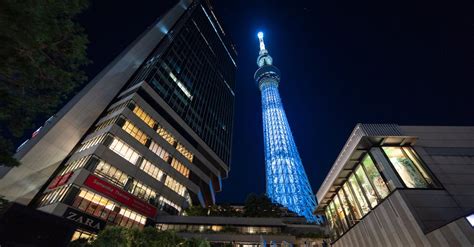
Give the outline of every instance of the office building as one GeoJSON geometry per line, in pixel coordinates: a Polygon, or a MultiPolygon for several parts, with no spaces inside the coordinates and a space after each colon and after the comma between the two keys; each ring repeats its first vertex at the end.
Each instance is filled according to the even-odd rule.
{"type": "Polygon", "coordinates": [[[16,156],[23,165],[10,169],[3,168],[0,183],[0,193],[9,200],[36,207],[40,210],[69,219],[81,226],[81,231],[76,232],[75,237],[97,231],[109,224],[141,228],[161,215],[180,215],[183,209],[191,205],[209,206],[215,204],[215,193],[222,190],[221,179],[227,178],[230,167],[236,61],[236,52],[208,1],[182,0],[151,26],[128,47],[52,118],[34,137],[21,147],[16,156]]]}
{"type": "Polygon", "coordinates": [[[259,68],[255,73],[254,78],[261,92],[263,122],[265,153],[266,175],[266,192],[269,198],[274,202],[281,204],[299,215],[303,216],[309,221],[318,221],[319,219],[312,213],[316,206],[316,201],[306,174],[294,140],[292,135],[279,93],[278,88],[280,80],[280,71],[277,67],[273,66],[273,60],[265,46],[263,39],[263,33],[259,31],[258,36],[260,44],[260,49],[257,61],[259,68]]]}
{"type": "Polygon", "coordinates": [[[474,246],[474,236],[474,127],[434,126],[402,126],[391,124],[357,124],[317,193],[318,203],[316,213],[324,213],[330,226],[333,246],[474,246]]]}

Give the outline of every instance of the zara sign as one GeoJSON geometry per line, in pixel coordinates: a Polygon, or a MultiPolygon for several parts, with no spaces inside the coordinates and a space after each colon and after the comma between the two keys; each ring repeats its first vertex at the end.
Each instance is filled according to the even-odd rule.
{"type": "Polygon", "coordinates": [[[71,208],[68,208],[64,214],[63,215],[64,218],[68,219],[77,223],[83,228],[96,232],[105,228],[106,222],[102,220],[92,216],[86,214],[71,208]]]}

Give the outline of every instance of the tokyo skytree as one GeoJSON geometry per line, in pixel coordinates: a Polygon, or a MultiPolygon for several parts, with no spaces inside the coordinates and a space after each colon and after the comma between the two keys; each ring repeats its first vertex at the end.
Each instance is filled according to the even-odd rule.
{"type": "Polygon", "coordinates": [[[265,152],[266,174],[266,192],[268,196],[273,202],[278,203],[286,207],[292,211],[312,222],[319,221],[319,217],[317,217],[312,213],[316,206],[316,201],[303,166],[301,159],[297,150],[289,124],[283,107],[278,88],[280,80],[280,71],[277,67],[273,66],[273,60],[265,46],[263,38],[263,33],[259,31],[258,35],[260,46],[259,54],[257,61],[259,68],[255,73],[254,78],[261,92],[263,123],[265,152]]]}

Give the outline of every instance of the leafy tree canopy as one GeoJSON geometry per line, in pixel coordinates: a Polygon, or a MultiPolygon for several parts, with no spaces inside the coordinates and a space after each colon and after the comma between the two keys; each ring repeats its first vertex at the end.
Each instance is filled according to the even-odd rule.
{"type": "Polygon", "coordinates": [[[38,1],[16,0],[0,0],[0,73],[0,163],[9,166],[19,165],[17,161],[12,158],[14,144],[18,144],[26,131],[30,131],[36,127],[33,123],[47,119],[66,98],[86,80],[85,73],[80,69],[89,62],[86,55],[86,49],[88,41],[83,29],[75,22],[74,17],[86,8],[88,4],[88,0],[52,0],[38,1]]]}

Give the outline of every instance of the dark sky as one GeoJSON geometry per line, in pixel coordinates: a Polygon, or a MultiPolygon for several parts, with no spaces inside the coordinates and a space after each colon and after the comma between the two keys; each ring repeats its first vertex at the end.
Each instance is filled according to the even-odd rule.
{"type": "MultiPolygon", "coordinates": [[[[216,196],[219,202],[242,202],[249,192],[263,193],[265,189],[263,142],[261,115],[260,94],[253,80],[258,52],[257,31],[264,31],[267,48],[274,59],[274,64],[282,70],[280,91],[288,118],[314,193],[317,191],[356,123],[397,123],[401,125],[474,125],[474,13],[474,3],[467,0],[445,1],[438,0],[358,1],[351,0],[311,1],[221,1],[214,2],[217,14],[236,46],[239,54],[238,65],[232,163],[230,175],[223,183],[223,191],[216,196]]],[[[89,56],[94,62],[87,70],[91,78],[103,68],[158,17],[175,2],[170,0],[150,1],[100,1],[96,0],[80,19],[90,38],[89,56]]]]}

